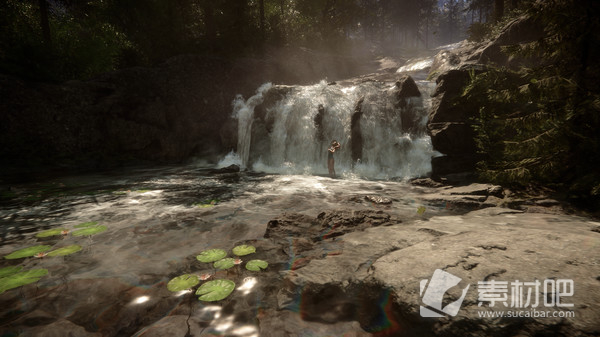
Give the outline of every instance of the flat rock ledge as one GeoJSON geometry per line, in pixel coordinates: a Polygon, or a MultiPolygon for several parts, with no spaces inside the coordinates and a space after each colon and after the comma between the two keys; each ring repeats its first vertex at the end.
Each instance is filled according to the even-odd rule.
{"type": "MultiPolygon", "coordinates": [[[[488,207],[460,215],[438,216],[409,223],[399,222],[384,212],[343,212],[323,213],[316,218],[295,214],[287,214],[276,220],[277,226],[270,225],[266,236],[283,245],[285,240],[283,233],[295,235],[292,244],[287,240],[284,252],[301,263],[294,268],[280,272],[285,284],[277,293],[277,305],[280,312],[296,309],[306,321],[325,323],[354,322],[352,327],[360,326],[362,331],[375,336],[597,336],[600,332],[600,238],[598,223],[584,218],[559,214],[528,213],[508,208],[488,207]],[[442,308],[460,299],[463,289],[469,286],[459,311],[455,316],[442,313],[441,317],[421,317],[420,306],[424,306],[420,291],[421,280],[431,280],[437,269],[458,277],[461,281],[445,293],[442,308]],[[505,293],[495,293],[501,297],[507,294],[506,307],[501,300],[491,307],[489,301],[480,301],[481,288],[477,282],[506,282],[505,293]],[[540,281],[539,290],[532,287],[529,296],[525,287],[524,295],[530,297],[530,304],[511,303],[514,282],[531,282],[540,281]],[[571,306],[545,305],[554,300],[552,286],[572,281],[573,289],[563,287],[560,302],[571,306]],[[331,225],[338,224],[340,235],[329,237],[315,234],[331,225]],[[385,218],[390,225],[366,226],[374,218],[385,218]],[[505,315],[509,313],[525,317],[493,317],[489,315],[505,315]],[[354,225],[351,219],[362,218],[367,220],[354,225]],[[300,292],[302,300],[299,305],[297,299],[300,292]],[[355,231],[345,231],[350,225],[355,231]]],[[[444,195],[453,196],[462,191],[474,196],[473,187],[467,191],[459,189],[447,189],[444,195]]]]}
{"type": "MultiPolygon", "coordinates": [[[[66,284],[28,285],[17,291],[2,294],[3,312],[14,312],[10,325],[26,336],[259,336],[263,337],[314,336],[358,337],[377,336],[513,336],[517,337],[564,336],[599,336],[600,331],[600,223],[587,218],[550,212],[535,213],[530,211],[496,206],[483,207],[484,201],[473,211],[463,207],[458,214],[449,212],[399,213],[400,203],[392,197],[392,204],[375,204],[378,208],[363,209],[343,208],[308,214],[287,213],[269,221],[263,239],[237,242],[256,246],[257,251],[252,257],[270,262],[267,270],[257,273],[238,268],[219,272],[213,277],[231,279],[241,287],[227,299],[214,305],[202,303],[192,293],[176,297],[166,289],[166,282],[174,276],[197,271],[195,254],[172,265],[172,270],[157,283],[137,287],[112,278],[74,280],[66,284]],[[85,303],[76,300],[70,295],[91,289],[98,289],[85,303]],[[478,282],[506,282],[505,287],[486,292],[478,282]],[[520,304],[512,300],[520,281],[524,295],[520,304]],[[130,305],[141,295],[150,299],[143,308],[130,305]],[[33,312],[21,316],[24,303],[37,307],[33,312]],[[560,303],[573,306],[556,306],[555,286],[559,284],[560,303]],[[425,307],[441,317],[421,317],[425,307]],[[507,298],[490,306],[490,295],[507,298]],[[441,288],[431,284],[455,279],[441,288]],[[508,311],[526,317],[506,317],[508,311]],[[525,286],[539,281],[539,287],[525,286]],[[254,286],[244,287],[250,280],[254,286]]],[[[506,191],[490,185],[470,185],[461,187],[439,187],[432,191],[425,189],[422,197],[429,200],[428,207],[433,207],[431,200],[448,200],[458,198],[495,198],[511,203],[506,191]]],[[[548,198],[529,202],[537,207],[555,208],[555,202],[548,198]]],[[[366,199],[363,195],[355,197],[357,206],[366,199]]]]}

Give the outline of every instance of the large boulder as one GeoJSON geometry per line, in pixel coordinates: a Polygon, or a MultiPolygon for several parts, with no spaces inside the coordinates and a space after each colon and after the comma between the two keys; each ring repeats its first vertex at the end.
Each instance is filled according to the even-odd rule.
{"type": "Polygon", "coordinates": [[[475,165],[482,158],[477,154],[474,138],[476,134],[473,129],[474,117],[478,116],[478,107],[471,104],[457,104],[457,100],[468,83],[472,75],[484,72],[489,65],[509,67],[517,67],[531,65],[536,61],[535,57],[524,57],[506,54],[504,47],[519,45],[538,40],[544,36],[544,31],[542,26],[532,18],[528,16],[522,16],[512,21],[493,39],[479,44],[465,41],[455,45],[449,50],[441,50],[435,57],[431,70],[430,77],[437,76],[436,82],[437,86],[434,93],[427,127],[432,139],[433,148],[442,153],[444,157],[437,157],[432,160],[432,174],[434,178],[447,175],[475,171],[475,165]]]}
{"type": "Polygon", "coordinates": [[[470,59],[483,64],[493,64],[506,67],[515,68],[523,66],[532,66],[537,62],[537,58],[533,56],[511,55],[504,50],[504,47],[521,45],[538,40],[544,37],[544,30],[542,25],[529,16],[523,16],[513,20],[503,29],[497,37],[480,45],[472,54],[470,59]]]}
{"type": "Polygon", "coordinates": [[[475,165],[479,158],[475,141],[475,132],[473,128],[473,119],[478,113],[478,107],[470,105],[459,105],[455,102],[460,96],[464,87],[469,82],[471,74],[483,72],[485,68],[479,65],[464,65],[459,68],[450,70],[439,76],[436,81],[437,85],[432,100],[432,105],[427,126],[428,132],[431,137],[433,148],[446,156],[433,158],[432,163],[432,177],[437,177],[449,174],[474,171],[475,165]]]}
{"type": "Polygon", "coordinates": [[[330,241],[315,242],[303,255],[309,255],[322,247],[338,245],[328,253],[311,260],[301,268],[284,272],[286,288],[281,290],[282,297],[289,297],[301,290],[302,300],[299,309],[304,317],[326,321],[358,321],[363,329],[377,336],[551,336],[596,336],[600,328],[597,319],[599,312],[598,271],[592,267],[600,256],[597,250],[588,248],[600,243],[600,237],[593,231],[597,223],[581,218],[557,214],[524,213],[517,210],[483,205],[488,200],[503,197],[498,186],[478,184],[441,191],[441,202],[448,205],[470,200],[485,207],[460,216],[438,216],[400,225],[369,227],[361,231],[347,233],[330,241]],[[465,288],[465,296],[457,311],[424,318],[422,307],[430,305],[424,295],[428,288],[436,289],[431,280],[442,271],[452,275],[461,282],[440,292],[440,310],[460,299],[465,288]],[[508,296],[492,305],[481,295],[486,289],[481,282],[507,282],[506,292],[497,292],[498,297],[508,296]],[[574,305],[561,308],[553,298],[556,294],[551,288],[559,281],[574,285],[574,289],[561,287],[561,303],[574,305]],[[518,282],[529,282],[521,289],[523,302],[514,302],[520,295],[518,282]],[[523,317],[507,317],[509,310],[514,314],[520,312],[523,317]],[[539,280],[539,288],[530,287],[539,280]]]}
{"type": "Polygon", "coordinates": [[[415,132],[418,124],[418,115],[415,108],[411,102],[411,98],[421,97],[421,93],[419,90],[417,85],[412,77],[408,75],[404,75],[395,82],[395,108],[400,109],[401,124],[403,132],[415,132]]]}

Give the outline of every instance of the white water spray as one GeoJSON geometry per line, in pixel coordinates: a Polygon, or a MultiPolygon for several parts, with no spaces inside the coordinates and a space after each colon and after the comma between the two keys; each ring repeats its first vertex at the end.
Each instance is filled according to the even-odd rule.
{"type": "MultiPolygon", "coordinates": [[[[407,98],[405,106],[398,108],[395,83],[367,82],[348,87],[329,85],[324,80],[314,85],[289,87],[280,100],[263,105],[263,113],[260,118],[254,116],[254,108],[263,103],[266,92],[279,88],[268,84],[261,85],[256,95],[245,101],[239,97],[234,101],[234,114],[238,120],[238,151],[241,167],[268,173],[327,175],[327,147],[334,138],[343,146],[335,155],[335,165],[338,176],[385,179],[423,176],[431,172],[431,158],[436,154],[433,150],[430,139],[425,130],[430,103],[430,95],[435,85],[426,81],[416,81],[422,96],[407,98]],[[360,161],[353,162],[351,147],[351,120],[358,101],[363,98],[359,125],[362,138],[362,155],[360,161]],[[414,127],[408,133],[402,125],[402,115],[408,111],[413,118],[414,127]],[[320,105],[325,108],[319,132],[315,118],[320,105]],[[324,136],[319,139],[320,132],[324,136]]],[[[226,159],[229,163],[237,159],[235,153],[230,153],[226,159]]]]}
{"type": "Polygon", "coordinates": [[[254,118],[254,108],[263,102],[263,97],[264,93],[271,89],[272,85],[271,83],[266,83],[257,89],[257,93],[246,101],[245,102],[241,95],[238,95],[233,102],[233,117],[238,119],[238,142],[237,147],[240,160],[241,168],[245,169],[248,162],[250,152],[251,136],[251,131],[254,118]]]}

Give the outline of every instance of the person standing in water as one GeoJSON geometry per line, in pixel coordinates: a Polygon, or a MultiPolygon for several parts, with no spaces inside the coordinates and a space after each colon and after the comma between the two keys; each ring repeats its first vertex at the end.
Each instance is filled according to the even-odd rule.
{"type": "Polygon", "coordinates": [[[328,149],[328,166],[329,174],[331,178],[336,178],[336,175],[334,165],[334,157],[333,155],[336,150],[340,149],[341,145],[335,140],[334,139],[331,143],[330,147],[328,149]]]}

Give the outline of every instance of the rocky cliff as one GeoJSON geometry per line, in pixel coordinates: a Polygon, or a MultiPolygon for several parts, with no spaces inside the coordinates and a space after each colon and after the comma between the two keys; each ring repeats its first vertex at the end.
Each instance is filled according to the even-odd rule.
{"type": "Polygon", "coordinates": [[[458,104],[457,100],[461,95],[465,86],[470,82],[471,76],[485,71],[490,66],[506,67],[516,69],[523,66],[530,65],[537,60],[532,57],[528,58],[511,55],[505,51],[505,47],[523,44],[540,39],[544,33],[542,27],[527,15],[511,21],[495,38],[479,43],[462,41],[456,49],[440,51],[435,57],[429,76],[436,78],[437,85],[433,97],[428,124],[428,131],[432,138],[433,148],[445,155],[432,159],[432,176],[436,177],[452,175],[462,173],[474,172],[476,164],[482,158],[477,152],[477,147],[475,141],[474,120],[479,114],[479,107],[472,104],[458,104]]]}

